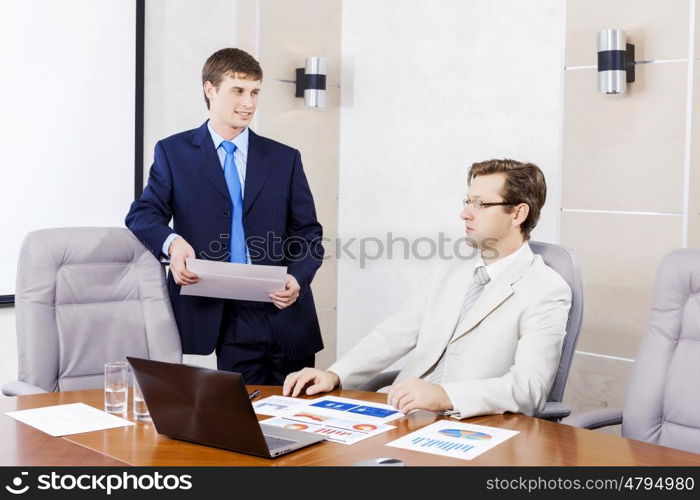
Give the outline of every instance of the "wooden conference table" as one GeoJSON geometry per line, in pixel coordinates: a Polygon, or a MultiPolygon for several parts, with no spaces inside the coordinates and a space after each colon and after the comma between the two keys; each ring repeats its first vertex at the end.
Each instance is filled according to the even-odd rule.
{"type": "MultiPolygon", "coordinates": [[[[700,465],[700,455],[623,438],[600,432],[586,430],[516,414],[475,417],[464,421],[484,425],[521,431],[516,436],[470,461],[461,460],[385,446],[385,444],[444,417],[428,412],[418,412],[392,422],[397,428],[350,446],[331,442],[323,442],[275,459],[266,459],[175,440],[157,434],[153,424],[140,422],[132,426],[55,438],[6,416],[3,412],[60,404],[82,402],[103,409],[103,391],[89,390],[34,395],[0,399],[0,465],[35,466],[223,466],[347,466],[369,458],[388,457],[400,459],[408,466],[506,466],[510,465],[533,466],[621,465],[700,465]]],[[[345,390],[339,390],[328,394],[375,402],[386,402],[386,394],[345,390]]],[[[263,397],[281,394],[281,387],[248,386],[261,389],[263,397]]]]}

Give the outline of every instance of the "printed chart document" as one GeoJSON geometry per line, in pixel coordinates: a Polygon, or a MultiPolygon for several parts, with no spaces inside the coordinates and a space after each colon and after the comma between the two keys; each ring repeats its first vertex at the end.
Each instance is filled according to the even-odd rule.
{"type": "Polygon", "coordinates": [[[55,437],[120,427],[136,425],[127,420],[105,412],[83,403],[74,403],[31,409],[8,412],[4,414],[55,437]]]}
{"type": "Polygon", "coordinates": [[[387,404],[377,403],[332,396],[326,396],[317,399],[309,404],[309,409],[331,416],[361,420],[366,422],[383,424],[399,418],[404,417],[403,413],[392,406],[387,404]]]}
{"type": "Polygon", "coordinates": [[[287,267],[283,266],[250,265],[245,264],[194,259],[186,259],[186,268],[198,275],[200,279],[199,283],[181,287],[181,295],[201,296],[208,297],[266,302],[272,302],[268,295],[272,291],[284,289],[287,271],[287,267]]]}
{"type": "Polygon", "coordinates": [[[315,401],[289,397],[279,396],[270,396],[252,404],[256,414],[274,416],[278,416],[286,414],[286,410],[292,410],[297,408],[304,407],[315,401]]]}
{"type": "Polygon", "coordinates": [[[279,396],[270,396],[253,404],[256,413],[261,415],[282,416],[288,416],[289,412],[301,409],[311,411],[330,417],[343,418],[383,424],[404,416],[402,412],[392,406],[385,404],[332,396],[326,396],[311,400],[279,396]]]}
{"type": "Polygon", "coordinates": [[[349,445],[353,444],[368,438],[395,428],[395,426],[350,419],[333,417],[301,409],[293,411],[283,417],[276,417],[260,422],[265,424],[322,435],[331,441],[349,445]]]}
{"type": "Polygon", "coordinates": [[[256,414],[271,415],[277,417],[263,421],[264,424],[323,435],[331,441],[349,445],[395,428],[387,422],[403,417],[402,413],[389,405],[332,396],[326,396],[312,400],[275,396],[271,396],[253,404],[256,414]]]}
{"type": "Polygon", "coordinates": [[[465,423],[459,423],[443,419],[386,444],[389,446],[467,460],[474,458],[516,435],[520,431],[515,431],[465,423]]]}

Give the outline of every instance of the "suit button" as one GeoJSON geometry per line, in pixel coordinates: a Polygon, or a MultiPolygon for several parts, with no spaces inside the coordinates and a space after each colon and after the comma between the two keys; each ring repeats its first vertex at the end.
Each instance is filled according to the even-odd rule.
{"type": "Polygon", "coordinates": [[[231,212],[227,211],[225,212],[224,213],[224,217],[228,218],[230,217],[230,213],[231,212]]]}

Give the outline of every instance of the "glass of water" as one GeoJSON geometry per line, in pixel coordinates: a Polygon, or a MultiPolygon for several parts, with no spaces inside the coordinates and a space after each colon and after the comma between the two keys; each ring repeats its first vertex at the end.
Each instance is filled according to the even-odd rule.
{"type": "Polygon", "coordinates": [[[111,362],[105,363],[104,371],[105,375],[104,390],[104,397],[105,411],[109,413],[125,415],[127,410],[128,376],[128,363],[123,361],[111,362]]]}
{"type": "Polygon", "coordinates": [[[135,420],[149,422],[151,421],[150,414],[137,381],[136,377],[134,375],[133,380],[133,412],[135,420]]]}

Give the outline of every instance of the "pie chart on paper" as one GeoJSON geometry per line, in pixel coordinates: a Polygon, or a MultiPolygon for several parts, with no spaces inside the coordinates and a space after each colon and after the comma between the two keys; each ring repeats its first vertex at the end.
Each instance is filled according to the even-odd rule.
{"type": "Polygon", "coordinates": [[[461,429],[443,429],[438,431],[439,433],[449,437],[456,438],[474,440],[488,440],[492,438],[492,436],[488,434],[481,432],[472,431],[461,429]]]}
{"type": "Polygon", "coordinates": [[[353,429],[361,431],[373,431],[377,429],[378,428],[374,425],[370,424],[355,424],[354,426],[353,424],[353,429]]]}
{"type": "Polygon", "coordinates": [[[294,423],[292,424],[288,424],[284,426],[284,428],[292,430],[297,430],[302,431],[308,429],[308,426],[303,424],[298,423],[294,423]]]}

